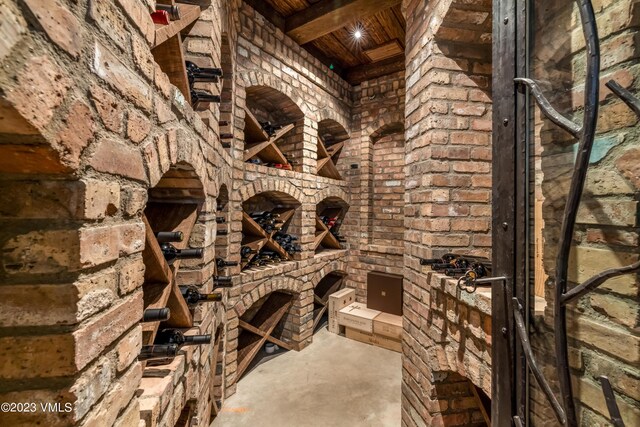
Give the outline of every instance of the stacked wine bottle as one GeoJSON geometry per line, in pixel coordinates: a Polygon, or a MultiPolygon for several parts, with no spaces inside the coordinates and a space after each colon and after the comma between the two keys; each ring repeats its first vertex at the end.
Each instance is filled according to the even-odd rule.
{"type": "MultiPolygon", "coordinates": [[[[162,328],[156,335],[153,345],[147,345],[143,346],[138,358],[156,365],[170,363],[183,346],[207,344],[211,343],[211,335],[186,335],[178,329],[162,328]]],[[[184,259],[202,258],[204,253],[203,248],[178,250],[172,243],[182,242],[184,236],[182,232],[157,232],[156,238],[161,247],[162,252],[168,264],[172,266],[176,260],[184,259]]],[[[223,296],[220,291],[214,291],[210,293],[202,293],[195,285],[179,286],[182,296],[189,307],[194,308],[205,302],[222,302],[223,296]]],[[[171,315],[169,307],[148,309],[144,310],[142,322],[163,322],[169,320],[171,315]]],[[[213,276],[213,288],[232,287],[232,276],[213,276]]],[[[221,258],[216,258],[216,265],[218,270],[239,264],[234,262],[228,262],[221,258]]]]}
{"type": "MultiPolygon", "coordinates": [[[[280,213],[265,211],[259,211],[249,214],[250,218],[261,227],[270,237],[275,242],[290,256],[302,251],[298,241],[298,236],[288,233],[282,229],[286,223],[280,217],[280,213]]],[[[244,269],[280,263],[285,260],[282,254],[272,248],[264,247],[259,251],[249,246],[241,246],[241,258],[245,262],[244,269]]]]}
{"type": "Polygon", "coordinates": [[[326,225],[330,233],[335,237],[337,241],[341,243],[346,242],[346,238],[340,234],[339,229],[341,224],[341,220],[336,216],[320,216],[320,220],[326,225]]]}
{"type": "Polygon", "coordinates": [[[186,61],[186,66],[187,76],[190,88],[191,102],[194,109],[198,109],[203,104],[213,102],[220,103],[221,99],[219,95],[213,95],[203,90],[195,89],[194,86],[195,83],[216,83],[224,76],[221,68],[207,68],[199,67],[194,63],[190,61],[186,61]]]}
{"type": "Polygon", "coordinates": [[[424,259],[419,260],[421,265],[430,265],[432,270],[443,272],[448,276],[458,278],[466,275],[470,275],[475,279],[488,276],[491,272],[491,261],[484,257],[472,256],[450,253],[442,255],[440,258],[424,259]]]}

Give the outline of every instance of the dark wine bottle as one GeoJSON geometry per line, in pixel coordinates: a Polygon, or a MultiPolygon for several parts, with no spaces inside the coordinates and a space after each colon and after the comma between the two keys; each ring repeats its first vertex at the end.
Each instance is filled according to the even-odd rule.
{"type": "Polygon", "coordinates": [[[222,127],[229,126],[229,121],[222,121],[222,120],[218,122],[219,126],[222,127]]]}
{"type": "Polygon", "coordinates": [[[159,232],[155,234],[156,238],[159,243],[178,242],[182,241],[184,237],[182,232],[181,231],[178,231],[174,232],[159,232]]]}
{"type": "Polygon", "coordinates": [[[228,149],[226,148],[231,148],[231,143],[227,142],[224,142],[221,144],[223,148],[228,149]]]}
{"type": "Polygon", "coordinates": [[[234,135],[231,133],[221,133],[220,135],[220,139],[225,139],[223,140],[232,139],[234,138],[234,135]]]}
{"type": "Polygon", "coordinates": [[[155,10],[160,11],[164,11],[168,13],[171,20],[173,21],[181,19],[179,7],[175,5],[173,5],[156,4],[155,10]]]}
{"type": "Polygon", "coordinates": [[[241,252],[241,257],[245,259],[248,258],[252,254],[258,253],[256,252],[258,251],[251,248],[248,246],[242,246],[241,249],[240,254],[241,252]]]}
{"type": "Polygon", "coordinates": [[[232,277],[230,276],[214,276],[213,279],[213,284],[215,288],[226,287],[231,287],[233,286],[232,281],[232,277]]]}
{"type": "MultiPolygon", "coordinates": [[[[199,67],[194,63],[190,61],[185,61],[186,69],[187,67],[187,72],[197,77],[207,78],[210,76],[214,76],[218,78],[223,77],[223,72],[221,68],[217,68],[199,67]]],[[[198,81],[205,81],[203,80],[195,80],[198,81]]]]}
{"type": "Polygon", "coordinates": [[[227,229],[218,229],[217,232],[217,236],[224,236],[229,234],[227,229]]]}
{"type": "Polygon", "coordinates": [[[180,331],[176,329],[165,329],[157,333],[155,344],[175,344],[179,348],[186,345],[194,345],[209,344],[211,341],[211,334],[201,335],[185,335],[180,331]]]}
{"type": "Polygon", "coordinates": [[[223,217],[216,217],[216,223],[220,224],[225,223],[226,223],[226,219],[223,217]]]}
{"type": "Polygon", "coordinates": [[[194,249],[187,249],[179,250],[169,243],[163,243],[161,246],[162,251],[165,258],[169,265],[172,265],[176,260],[181,259],[193,259],[202,258],[204,254],[204,250],[202,248],[194,249]]]}
{"type": "Polygon", "coordinates": [[[163,307],[165,308],[149,309],[144,310],[142,322],[154,322],[165,321],[170,318],[170,309],[167,307],[163,307]]]}
{"type": "Polygon", "coordinates": [[[179,350],[179,345],[175,344],[165,344],[161,345],[147,345],[143,346],[139,355],[138,359],[142,361],[144,360],[157,359],[169,359],[174,358],[177,354],[179,350]]]}
{"type": "Polygon", "coordinates": [[[199,104],[204,103],[208,103],[213,102],[220,103],[221,101],[220,96],[210,94],[202,91],[190,90],[192,105],[195,109],[199,104]]]}
{"type": "Polygon", "coordinates": [[[222,301],[222,293],[208,293],[206,294],[200,293],[198,289],[194,286],[180,286],[181,293],[188,305],[192,306],[202,302],[213,302],[222,301]]]}
{"type": "Polygon", "coordinates": [[[223,268],[236,266],[240,263],[232,261],[227,261],[222,258],[216,258],[216,263],[217,267],[221,269],[223,268]]]}

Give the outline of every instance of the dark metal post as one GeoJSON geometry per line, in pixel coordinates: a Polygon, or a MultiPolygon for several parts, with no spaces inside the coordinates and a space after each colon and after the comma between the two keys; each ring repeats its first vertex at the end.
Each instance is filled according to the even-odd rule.
{"type": "Polygon", "coordinates": [[[524,46],[519,31],[524,22],[524,11],[518,13],[516,0],[493,0],[493,11],[493,166],[492,226],[493,234],[493,276],[506,276],[505,286],[492,286],[492,386],[492,425],[511,427],[513,417],[524,412],[521,408],[521,389],[516,384],[524,385],[523,370],[519,347],[514,346],[514,334],[512,298],[524,296],[525,237],[525,196],[526,184],[524,150],[524,126],[519,124],[520,120],[524,125],[523,104],[512,81],[519,75],[523,75],[524,61],[524,46]]]}

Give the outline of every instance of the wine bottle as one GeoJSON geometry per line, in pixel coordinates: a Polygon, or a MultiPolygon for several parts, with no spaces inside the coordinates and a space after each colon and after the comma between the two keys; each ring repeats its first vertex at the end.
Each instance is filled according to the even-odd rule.
{"type": "Polygon", "coordinates": [[[207,79],[213,76],[217,78],[223,77],[223,72],[221,68],[217,68],[199,67],[194,63],[190,61],[185,61],[187,73],[192,75],[197,79],[194,81],[209,81],[207,80],[196,80],[199,78],[207,79]]]}
{"type": "Polygon", "coordinates": [[[178,231],[174,232],[159,232],[155,234],[156,238],[159,243],[176,242],[182,242],[184,237],[182,232],[181,231],[178,231]]]}
{"type": "Polygon", "coordinates": [[[220,224],[225,223],[226,223],[226,219],[223,217],[216,217],[216,223],[220,224]]]}
{"type": "Polygon", "coordinates": [[[199,290],[194,286],[180,286],[181,293],[188,305],[192,306],[202,302],[211,302],[222,301],[222,294],[217,292],[204,294],[199,292],[199,290]]]}
{"type": "Polygon", "coordinates": [[[156,8],[155,6],[156,11],[163,11],[167,12],[169,16],[172,21],[178,20],[181,18],[180,13],[178,6],[174,5],[173,5],[156,4],[156,8]]]}
{"type": "Polygon", "coordinates": [[[232,277],[230,276],[214,276],[213,278],[213,282],[214,288],[227,287],[231,287],[233,286],[232,281],[232,277]]]}
{"type": "Polygon", "coordinates": [[[223,268],[236,266],[240,263],[237,262],[227,261],[222,258],[216,258],[216,264],[219,269],[223,269],[223,268]]]}
{"type": "Polygon", "coordinates": [[[185,335],[180,331],[176,329],[165,329],[157,333],[155,341],[156,344],[175,344],[179,348],[186,345],[194,345],[209,344],[211,341],[211,334],[201,335],[185,335]]]}
{"type": "Polygon", "coordinates": [[[164,344],[162,345],[148,345],[142,346],[141,351],[138,357],[139,360],[162,359],[169,359],[174,358],[177,354],[179,350],[179,345],[175,344],[164,344]]]}
{"type": "Polygon", "coordinates": [[[463,256],[461,255],[451,253],[447,254],[444,254],[439,258],[421,259],[420,262],[421,265],[429,265],[443,263],[448,263],[452,261],[453,259],[458,258],[463,256]]]}
{"type": "Polygon", "coordinates": [[[232,139],[234,138],[234,135],[231,133],[221,133],[220,135],[220,139],[225,139],[223,140],[232,139]]]}
{"type": "Polygon", "coordinates": [[[192,105],[195,109],[199,104],[204,103],[208,103],[212,102],[221,103],[220,96],[211,94],[202,91],[190,90],[192,105]]]}
{"type": "Polygon", "coordinates": [[[165,308],[149,309],[144,310],[142,322],[154,322],[165,321],[170,318],[170,309],[167,307],[163,307],[165,308]]]}
{"type": "Polygon", "coordinates": [[[227,142],[224,142],[221,144],[223,148],[228,149],[226,148],[231,148],[231,143],[227,142]]]}
{"type": "Polygon", "coordinates": [[[187,249],[179,250],[169,243],[163,243],[161,246],[162,251],[165,258],[169,265],[172,265],[176,260],[181,259],[193,259],[202,258],[204,254],[204,250],[202,248],[194,249],[187,249]]]}
{"type": "Polygon", "coordinates": [[[221,236],[228,235],[228,230],[224,229],[218,229],[217,232],[217,236],[221,236]]]}
{"type": "Polygon", "coordinates": [[[222,120],[218,122],[219,126],[222,127],[229,126],[229,121],[222,121],[222,120]]]}
{"type": "Polygon", "coordinates": [[[248,246],[242,246],[240,252],[243,259],[249,258],[250,255],[253,254],[257,253],[257,250],[255,250],[248,246]]]}

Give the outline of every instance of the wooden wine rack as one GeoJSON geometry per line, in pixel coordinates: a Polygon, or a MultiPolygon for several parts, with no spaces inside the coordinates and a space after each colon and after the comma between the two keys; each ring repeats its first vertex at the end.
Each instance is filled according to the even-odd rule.
{"type": "Polygon", "coordinates": [[[333,273],[330,273],[321,280],[316,286],[314,290],[314,315],[313,317],[314,321],[312,331],[316,329],[323,315],[328,310],[328,304],[329,296],[344,287],[344,280],[346,276],[333,273]]]}
{"type": "MultiPolygon", "coordinates": [[[[177,260],[169,267],[155,237],[155,231],[181,231],[184,236],[183,242],[177,242],[173,244],[177,249],[185,249],[197,217],[198,209],[198,204],[170,203],[164,203],[149,202],[143,216],[146,230],[145,239],[145,248],[142,255],[145,266],[145,272],[143,288],[144,309],[169,307],[172,316],[164,323],[167,327],[188,328],[193,327],[193,318],[176,282],[175,277],[181,261],[177,260]]],[[[160,322],[147,322],[143,324],[143,345],[149,345],[153,344],[160,322]]]]}
{"type": "Polygon", "coordinates": [[[316,172],[318,175],[334,179],[341,180],[342,178],[336,166],[338,159],[344,145],[344,141],[338,142],[328,147],[326,145],[322,138],[318,136],[317,151],[318,155],[316,172]]]}
{"type": "MultiPolygon", "coordinates": [[[[254,257],[258,255],[262,249],[267,248],[277,253],[282,257],[284,261],[292,259],[291,255],[280,246],[273,238],[276,232],[275,230],[271,233],[267,233],[264,229],[245,212],[243,212],[243,217],[242,221],[243,229],[243,235],[242,246],[247,246],[256,251],[258,251],[248,258],[241,261],[241,268],[244,269],[254,257]]],[[[283,221],[283,229],[287,223],[293,216],[295,212],[295,208],[277,208],[270,211],[280,215],[279,220],[283,221]]]]}
{"type": "Polygon", "coordinates": [[[160,4],[175,5],[179,8],[181,19],[172,21],[167,25],[155,24],[155,40],[151,51],[155,60],[163,71],[167,74],[171,83],[179,89],[189,104],[191,104],[190,89],[186,69],[183,47],[182,35],[187,33],[200,16],[201,10],[198,5],[194,5],[177,3],[172,0],[163,0],[156,2],[160,4]]]}
{"type": "Polygon", "coordinates": [[[336,217],[341,219],[343,215],[343,209],[339,207],[334,208],[325,208],[322,213],[316,216],[316,227],[314,243],[314,250],[317,252],[323,248],[328,249],[343,249],[340,243],[337,239],[331,232],[328,226],[321,221],[319,217],[323,216],[336,217]]]}
{"type": "Polygon", "coordinates": [[[236,374],[239,379],[249,366],[260,350],[263,345],[268,341],[288,350],[292,349],[291,345],[271,336],[272,333],[283,318],[293,303],[293,296],[280,292],[272,292],[250,321],[240,320],[239,326],[242,330],[239,335],[238,339],[237,356],[238,365],[236,374]]]}
{"type": "Polygon", "coordinates": [[[245,162],[255,157],[259,158],[262,162],[268,162],[284,164],[289,164],[284,155],[275,143],[294,128],[294,124],[289,124],[285,126],[270,137],[262,128],[259,122],[253,114],[246,108],[245,123],[245,141],[244,160],[245,162]]]}

